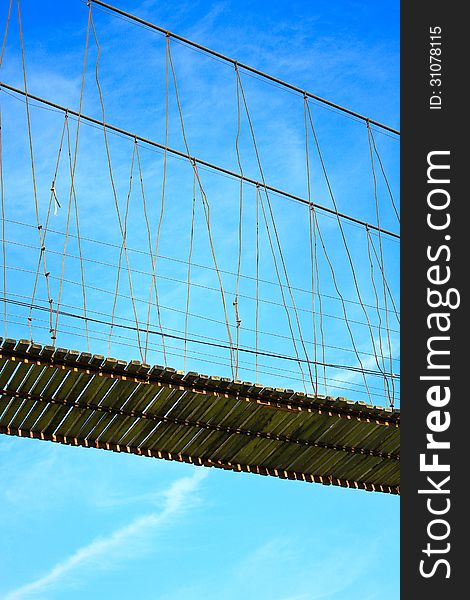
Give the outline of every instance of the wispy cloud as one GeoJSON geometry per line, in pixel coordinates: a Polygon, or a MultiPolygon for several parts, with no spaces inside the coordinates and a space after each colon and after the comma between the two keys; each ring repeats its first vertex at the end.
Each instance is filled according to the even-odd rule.
{"type": "Polygon", "coordinates": [[[162,510],[138,517],[128,524],[117,529],[109,535],[95,539],[52,567],[45,575],[10,592],[6,595],[4,600],[21,600],[44,593],[59,584],[63,586],[83,567],[101,568],[128,555],[130,548],[133,556],[139,545],[172,519],[192,505],[193,495],[200,483],[207,475],[207,470],[197,469],[192,476],[178,479],[163,493],[164,503],[162,510]]]}
{"type": "MultiPolygon", "coordinates": [[[[213,576],[186,583],[178,589],[173,588],[168,595],[156,596],[154,600],[191,600],[195,598],[203,597],[207,600],[219,599],[223,589],[223,600],[237,600],[242,597],[249,600],[261,597],[276,600],[336,600],[353,597],[356,584],[366,572],[370,571],[377,560],[383,540],[378,538],[369,542],[361,551],[344,550],[341,554],[309,540],[296,539],[290,536],[273,538],[255,547],[230,568],[224,570],[222,580],[213,576]]],[[[370,589],[364,589],[364,597],[369,598],[370,589]]]]}
{"type": "Polygon", "coordinates": [[[273,588],[271,596],[277,600],[312,600],[335,599],[345,596],[352,585],[371,564],[374,560],[377,542],[372,544],[362,552],[356,553],[346,552],[340,557],[328,551],[309,560],[305,560],[305,548],[303,543],[292,539],[274,539],[259,547],[244,560],[236,571],[235,576],[237,580],[256,581],[256,577],[261,577],[264,584],[271,580],[273,588]],[[298,582],[295,586],[285,586],[281,571],[277,570],[273,565],[279,564],[281,560],[290,572],[295,574],[293,578],[298,582]],[[334,575],[339,572],[343,573],[340,579],[334,575]]]}

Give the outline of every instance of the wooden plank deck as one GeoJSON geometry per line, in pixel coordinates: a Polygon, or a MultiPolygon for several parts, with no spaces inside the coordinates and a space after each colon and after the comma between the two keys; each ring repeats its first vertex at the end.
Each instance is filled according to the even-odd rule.
{"type": "Polygon", "coordinates": [[[45,440],[71,445],[97,448],[238,471],[365,490],[399,494],[400,476],[400,411],[339,398],[308,395],[290,390],[266,388],[260,385],[197,374],[193,372],[183,373],[167,367],[145,365],[137,361],[126,362],[65,349],[0,338],[0,433],[45,440]]]}

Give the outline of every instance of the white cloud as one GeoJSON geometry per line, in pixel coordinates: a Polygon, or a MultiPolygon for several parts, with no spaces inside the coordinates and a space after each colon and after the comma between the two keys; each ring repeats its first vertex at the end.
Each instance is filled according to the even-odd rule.
{"type": "Polygon", "coordinates": [[[106,537],[99,537],[55,565],[43,576],[12,591],[6,595],[4,600],[21,600],[43,593],[59,584],[63,587],[79,569],[86,567],[102,568],[130,553],[133,557],[139,544],[156,532],[158,528],[168,523],[174,517],[192,505],[193,495],[200,483],[207,475],[207,471],[202,469],[196,469],[192,476],[179,479],[172,483],[168,489],[162,494],[165,499],[163,509],[159,512],[154,512],[137,518],[129,524],[117,529],[106,537]]]}
{"type": "MultiPolygon", "coordinates": [[[[206,577],[187,583],[163,596],[157,596],[154,600],[191,600],[195,598],[203,597],[207,600],[215,600],[221,597],[221,589],[225,600],[237,600],[242,597],[248,600],[261,597],[276,600],[337,600],[341,598],[357,598],[353,595],[356,582],[376,564],[384,539],[375,538],[358,551],[342,549],[341,553],[334,547],[326,548],[324,543],[317,541],[276,537],[252,549],[234,565],[224,570],[222,580],[215,576],[206,577]]],[[[371,591],[364,588],[364,597],[371,591]]],[[[366,596],[372,600],[373,596],[366,596]]]]}

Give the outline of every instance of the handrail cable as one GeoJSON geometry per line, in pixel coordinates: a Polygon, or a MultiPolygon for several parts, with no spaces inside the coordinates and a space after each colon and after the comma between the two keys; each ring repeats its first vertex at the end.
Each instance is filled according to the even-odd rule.
{"type": "Polygon", "coordinates": [[[167,36],[179,41],[186,45],[191,46],[203,52],[213,56],[232,65],[266,79],[272,82],[315,100],[330,107],[355,117],[360,120],[367,121],[380,128],[400,136],[399,131],[389,126],[377,121],[370,119],[359,113],[328,100],[291,84],[257,69],[233,59],[186,38],[142,19],[132,14],[115,7],[100,0],[91,0],[91,2],[108,10],[138,23],[167,36]]]}
{"type": "MultiPolygon", "coordinates": [[[[262,182],[258,181],[225,168],[196,157],[191,156],[191,160],[197,164],[237,179],[241,179],[245,182],[284,197],[309,206],[313,206],[320,210],[364,227],[368,226],[371,230],[378,231],[379,228],[373,224],[344,213],[338,211],[332,208],[312,202],[310,202],[306,199],[262,182]]],[[[187,153],[169,147],[139,135],[135,134],[113,125],[99,120],[87,115],[81,114],[80,118],[111,131],[160,149],[167,152],[184,159],[188,159],[187,153]]],[[[2,88],[23,96],[27,96],[29,100],[33,100],[69,114],[78,117],[79,113],[71,109],[17,88],[0,81],[0,91],[2,88]]],[[[400,235],[394,232],[380,228],[381,233],[400,240],[400,235]]]]}

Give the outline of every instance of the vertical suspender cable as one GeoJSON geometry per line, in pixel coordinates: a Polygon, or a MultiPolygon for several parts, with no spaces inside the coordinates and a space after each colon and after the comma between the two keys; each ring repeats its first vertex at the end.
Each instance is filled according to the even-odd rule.
{"type": "MultiPolygon", "coordinates": [[[[7,290],[7,258],[5,240],[5,202],[4,187],[3,164],[3,133],[2,110],[0,105],[0,190],[1,210],[2,224],[1,228],[2,244],[2,263],[3,285],[3,305],[4,335],[6,339],[8,337],[7,316],[7,302],[6,298],[7,290]]],[[[0,57],[0,70],[1,70],[8,34],[13,0],[10,0],[9,3],[0,57]]]]}

